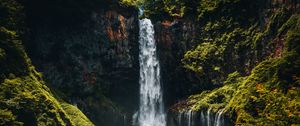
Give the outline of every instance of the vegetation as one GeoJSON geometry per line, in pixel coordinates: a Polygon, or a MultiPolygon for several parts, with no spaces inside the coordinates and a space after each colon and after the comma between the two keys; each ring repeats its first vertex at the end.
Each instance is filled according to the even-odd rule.
{"type": "MultiPolygon", "coordinates": [[[[80,23],[87,18],[90,18],[92,12],[97,11],[98,5],[105,9],[110,2],[118,2],[124,6],[132,6],[144,9],[144,16],[155,20],[176,20],[165,23],[168,28],[181,21],[192,21],[196,26],[196,39],[191,42],[192,46],[184,55],[181,60],[183,68],[198,77],[210,80],[206,84],[211,89],[190,96],[182,103],[175,104],[174,111],[204,111],[211,110],[215,113],[222,109],[235,125],[300,125],[300,22],[300,15],[294,12],[288,4],[269,8],[267,0],[148,0],[124,0],[110,1],[102,0],[86,1],[56,0],[40,1],[36,0],[30,1],[26,0],[21,3],[15,0],[0,0],[0,125],[61,125],[90,126],[94,125],[78,108],[61,99],[76,94],[76,90],[62,93],[46,86],[42,74],[36,70],[25,50],[23,41],[28,30],[25,20],[36,24],[37,19],[50,20],[55,24],[61,24],[75,25],[70,21],[75,19],[75,23],[80,23]],[[25,15],[26,11],[33,15],[25,15]],[[25,16],[31,16],[28,20],[25,16]],[[46,4],[51,6],[40,6],[46,4]]],[[[102,94],[110,95],[108,88],[102,89],[98,86],[92,86],[91,93],[82,100],[89,112],[101,113],[103,107],[112,109],[102,113],[108,113],[112,111],[119,113],[120,108],[102,94]],[[91,94],[98,91],[103,91],[96,94],[91,94]]],[[[80,50],[76,48],[75,50],[80,54],[80,50]]],[[[113,12],[106,14],[111,16],[113,12]]],[[[120,20],[126,20],[120,16],[120,20]]]]}
{"type": "MultiPolygon", "coordinates": [[[[197,47],[187,52],[182,60],[184,67],[192,71],[205,78],[211,79],[211,83],[217,85],[222,84],[228,74],[237,71],[243,75],[249,74],[252,68],[260,62],[272,55],[272,53],[277,43],[276,44],[273,40],[277,33],[277,31],[287,19],[289,12],[284,9],[277,9],[271,17],[270,21],[265,24],[258,22],[260,17],[257,15],[251,15],[248,17],[239,17],[238,15],[244,15],[243,12],[237,15],[233,15],[233,11],[224,17],[223,11],[211,12],[214,15],[222,15],[210,18],[206,21],[203,21],[203,25],[201,28],[202,34],[198,36],[197,47]]],[[[228,9],[223,7],[219,10],[228,9]]],[[[246,8],[247,7],[242,7],[239,9],[246,8]]],[[[249,11],[255,11],[254,9],[249,11]]]]}
{"type": "Polygon", "coordinates": [[[64,103],[51,93],[51,91],[45,84],[42,77],[42,74],[36,71],[25,51],[22,44],[22,36],[25,27],[23,23],[24,19],[23,10],[23,6],[14,0],[1,0],[0,3],[0,54],[0,116],[0,125],[76,125],[93,125],[78,109],[69,104],[64,103]],[[77,118],[73,118],[75,114],[77,118]]]}
{"type": "MultiPolygon", "coordinates": [[[[174,106],[173,110],[178,111],[186,111],[190,110],[197,111],[205,111],[210,109],[215,113],[224,108],[227,116],[231,118],[235,125],[299,125],[300,120],[299,75],[300,67],[299,60],[300,15],[294,13],[287,4],[270,9],[265,5],[270,4],[265,1],[229,0],[196,1],[164,0],[162,5],[155,6],[164,9],[146,8],[149,17],[156,19],[161,17],[155,15],[162,15],[167,13],[172,19],[182,18],[186,20],[197,17],[196,23],[199,23],[199,30],[194,48],[186,52],[182,61],[185,68],[190,71],[203,78],[210,79],[210,85],[218,85],[218,87],[210,91],[204,91],[199,94],[190,96],[185,103],[179,103],[174,106]],[[257,15],[264,10],[266,15],[257,15]],[[192,10],[198,10],[191,13],[186,13],[192,10]],[[268,19],[265,23],[262,18],[268,19]]],[[[156,2],[148,2],[156,5],[156,2]]]]}
{"type": "MultiPolygon", "coordinates": [[[[300,99],[299,94],[300,90],[299,79],[300,61],[299,54],[299,44],[300,22],[300,15],[296,14],[288,19],[285,23],[275,29],[274,33],[277,37],[282,36],[286,36],[284,39],[284,48],[280,57],[269,57],[261,62],[252,70],[250,75],[242,76],[237,72],[228,75],[227,79],[223,82],[224,86],[210,91],[205,91],[198,95],[190,96],[187,100],[189,107],[178,109],[183,112],[187,109],[191,109],[195,111],[200,111],[210,109],[215,112],[224,108],[227,116],[231,117],[235,125],[299,125],[300,119],[300,99]]],[[[205,55],[200,54],[208,54],[202,51],[199,55],[195,55],[201,60],[205,60],[205,55]]],[[[270,34],[271,30],[264,33],[266,34],[270,34]]],[[[211,48],[207,48],[204,50],[211,50],[211,48]]]]}

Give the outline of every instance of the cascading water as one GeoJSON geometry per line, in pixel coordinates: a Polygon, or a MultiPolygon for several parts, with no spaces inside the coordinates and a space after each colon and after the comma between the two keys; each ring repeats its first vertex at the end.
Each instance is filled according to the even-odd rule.
{"type": "MultiPolygon", "coordinates": [[[[156,45],[154,37],[154,29],[150,19],[147,18],[139,20],[139,25],[140,29],[139,34],[140,34],[139,38],[140,50],[139,56],[140,68],[140,102],[139,111],[133,116],[134,122],[133,126],[166,126],[166,116],[164,110],[162,91],[160,81],[160,69],[159,62],[157,58],[156,49],[156,45]]],[[[224,125],[222,116],[224,109],[219,110],[215,115],[211,111],[210,107],[207,112],[208,113],[201,112],[200,117],[200,123],[194,122],[193,111],[191,110],[182,113],[180,112],[178,116],[178,126],[192,126],[196,125],[211,126],[220,126],[224,125]]],[[[140,15],[144,12],[140,11],[140,15]]]]}
{"type": "MultiPolygon", "coordinates": [[[[156,45],[154,37],[154,29],[150,19],[140,19],[139,22],[140,32],[139,30],[140,38],[139,36],[140,51],[139,55],[140,69],[140,101],[139,110],[137,114],[132,118],[136,118],[135,125],[140,126],[166,126],[166,119],[165,115],[163,102],[162,91],[160,81],[160,67],[156,52],[156,45]]],[[[143,12],[141,10],[140,14],[143,12]]]]}
{"type": "Polygon", "coordinates": [[[182,116],[182,112],[179,112],[178,119],[178,126],[181,126],[182,122],[181,124],[182,116]]]}
{"type": "Polygon", "coordinates": [[[222,126],[223,124],[223,120],[222,115],[225,110],[226,109],[220,109],[217,113],[215,119],[215,124],[214,122],[215,126],[222,126]]]}
{"type": "Polygon", "coordinates": [[[204,126],[205,126],[205,120],[206,122],[205,116],[203,111],[201,111],[201,116],[200,114],[201,121],[201,125],[204,126]]]}
{"type": "Polygon", "coordinates": [[[225,109],[221,109],[216,112],[218,113],[214,113],[211,107],[206,111],[198,111],[186,110],[183,112],[179,112],[176,118],[177,122],[178,123],[170,123],[176,125],[170,125],[173,126],[226,126],[233,125],[229,122],[225,122],[225,118],[223,114],[225,113],[225,109]]]}
{"type": "Polygon", "coordinates": [[[211,126],[211,113],[210,112],[211,108],[209,108],[207,112],[207,126],[211,126]]]}
{"type": "Polygon", "coordinates": [[[188,120],[188,126],[192,126],[193,125],[192,122],[193,121],[192,118],[193,115],[191,114],[193,114],[192,111],[193,110],[189,110],[187,114],[188,120]]]}

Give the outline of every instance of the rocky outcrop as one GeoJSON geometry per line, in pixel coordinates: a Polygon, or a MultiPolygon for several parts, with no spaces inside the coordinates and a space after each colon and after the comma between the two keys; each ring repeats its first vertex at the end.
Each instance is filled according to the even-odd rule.
{"type": "Polygon", "coordinates": [[[116,2],[110,2],[104,1],[100,6],[92,9],[88,8],[80,8],[88,10],[82,12],[90,12],[83,15],[86,19],[72,22],[70,21],[81,18],[69,16],[71,14],[66,14],[69,19],[64,19],[60,22],[56,18],[54,23],[47,19],[47,15],[35,15],[45,17],[42,21],[31,21],[31,41],[28,41],[26,48],[33,60],[33,64],[37,66],[38,70],[42,72],[47,84],[58,94],[65,100],[70,102],[75,105],[85,113],[96,125],[117,126],[128,124],[132,113],[138,106],[138,79],[139,75],[138,56],[138,23],[137,12],[134,8],[121,6],[116,2]],[[70,24],[65,24],[68,20],[70,24]]]}
{"type": "Polygon", "coordinates": [[[155,27],[156,42],[157,42],[159,58],[161,65],[162,81],[165,94],[164,95],[166,100],[166,104],[169,105],[174,104],[174,102],[188,95],[193,93],[199,89],[199,85],[195,85],[197,84],[199,79],[192,73],[184,69],[181,60],[186,52],[195,46],[196,36],[199,30],[196,22],[188,19],[183,19],[179,20],[175,19],[176,20],[165,20],[156,22],[155,27]]]}

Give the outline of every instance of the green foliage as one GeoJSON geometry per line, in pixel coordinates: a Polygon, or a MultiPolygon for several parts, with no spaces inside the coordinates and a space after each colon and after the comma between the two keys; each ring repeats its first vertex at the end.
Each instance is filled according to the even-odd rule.
{"type": "MultiPolygon", "coordinates": [[[[160,19],[164,18],[165,19],[169,17],[180,18],[184,17],[185,15],[189,15],[189,14],[193,15],[196,11],[196,7],[199,3],[199,1],[195,0],[191,0],[187,1],[181,0],[144,0],[138,2],[140,7],[142,7],[145,9],[144,16],[149,17],[153,19],[160,19]]],[[[133,0],[124,0],[127,1],[135,1],[133,0]]],[[[131,3],[133,2],[128,2],[131,3]]]]}
{"type": "MultiPolygon", "coordinates": [[[[216,11],[216,10],[220,5],[222,1],[223,3],[223,1],[219,0],[213,0],[209,1],[203,1],[201,2],[199,7],[198,10],[199,14],[198,18],[201,19],[206,15],[212,14],[212,13],[216,11]]],[[[225,0],[224,3],[225,2],[226,2],[225,0]]]]}
{"type": "MultiPolygon", "coordinates": [[[[230,109],[235,111],[237,115],[236,123],[253,123],[261,125],[284,125],[291,124],[299,122],[300,118],[298,114],[300,110],[297,106],[300,102],[299,91],[300,88],[294,86],[294,82],[287,82],[285,77],[283,78],[284,73],[282,73],[281,69],[289,69],[292,67],[299,66],[299,64],[295,63],[288,65],[292,62],[285,58],[281,58],[279,59],[271,59],[263,62],[258,65],[252,72],[252,73],[245,82],[241,83],[238,89],[233,96],[230,102],[226,108],[230,109]]],[[[288,73],[293,73],[297,71],[295,68],[293,71],[289,71],[288,73]]]]}
{"type": "Polygon", "coordinates": [[[206,73],[211,69],[217,72],[219,72],[221,71],[219,61],[220,63],[222,59],[220,58],[224,51],[225,50],[224,47],[220,46],[218,46],[214,43],[205,42],[198,45],[196,49],[192,51],[187,51],[185,55],[184,54],[184,59],[182,60],[185,65],[184,66],[185,68],[190,69],[201,75],[203,75],[206,73]],[[216,64],[211,64],[211,62],[213,62],[216,64]]]}
{"type": "Polygon", "coordinates": [[[42,78],[42,74],[36,71],[25,51],[20,36],[22,33],[23,26],[22,21],[24,22],[22,6],[17,2],[13,0],[1,0],[0,3],[0,64],[0,125],[37,125],[41,126],[50,125],[78,125],[84,124],[89,125],[94,125],[76,108],[68,109],[68,114],[64,109],[60,104],[60,103],[51,92],[49,88],[45,84],[42,78]],[[73,117],[69,113],[73,115],[77,114],[77,120],[73,120],[69,117],[73,117]]]}
{"type": "Polygon", "coordinates": [[[137,7],[141,5],[142,4],[144,0],[120,0],[120,3],[127,6],[133,6],[137,7]]]}
{"type": "Polygon", "coordinates": [[[5,50],[4,50],[0,48],[0,61],[4,59],[6,54],[5,55],[5,50]]]}
{"type": "Polygon", "coordinates": [[[22,7],[21,4],[14,0],[0,0],[0,25],[11,29],[8,30],[20,30],[20,29],[23,24],[24,13],[22,13],[23,9],[23,5],[22,7]]]}
{"type": "MultiPolygon", "coordinates": [[[[189,107],[184,109],[190,109],[197,111],[210,109],[214,112],[224,108],[226,115],[231,117],[234,121],[235,126],[236,125],[299,125],[300,119],[300,83],[300,58],[299,47],[300,19],[299,15],[292,15],[288,21],[280,25],[283,27],[276,26],[275,31],[279,31],[280,36],[285,36],[284,48],[282,57],[270,57],[261,62],[252,70],[250,75],[242,77],[242,75],[237,72],[231,73],[224,82],[225,86],[209,91],[205,91],[198,95],[193,95],[188,98],[189,107]]],[[[202,57],[199,53],[198,57],[202,57]]]]}
{"type": "MultiPolygon", "coordinates": [[[[68,109],[67,113],[57,100],[49,90],[35,75],[31,74],[31,75],[27,76],[9,79],[5,79],[0,88],[1,90],[0,94],[1,104],[0,109],[7,109],[11,111],[13,115],[17,115],[17,121],[24,123],[24,125],[80,125],[76,123],[83,123],[93,125],[77,108],[68,109]],[[75,118],[69,114],[75,115],[73,114],[78,114],[77,120],[72,120],[75,118]]],[[[14,118],[4,118],[6,120],[10,120],[14,118]]],[[[66,106],[72,106],[65,103],[63,104],[66,106]]]]}
{"type": "MultiPolygon", "coordinates": [[[[264,7],[266,1],[257,0],[253,1],[245,0],[209,0],[211,1],[203,0],[154,0],[156,1],[150,0],[143,0],[140,5],[144,6],[146,11],[146,16],[148,16],[155,19],[160,18],[162,18],[162,14],[165,17],[169,16],[175,18],[190,17],[194,19],[203,20],[207,20],[213,19],[222,15],[222,16],[231,17],[236,17],[240,20],[246,21],[246,23],[249,18],[247,17],[253,17],[260,8],[264,7]]],[[[134,0],[123,0],[128,2],[129,3],[133,3],[136,1],[134,0]]]]}
{"type": "Polygon", "coordinates": [[[12,114],[12,112],[6,109],[0,109],[0,125],[10,125],[19,126],[24,124],[21,122],[16,121],[16,119],[15,115],[12,114]]]}
{"type": "Polygon", "coordinates": [[[227,79],[225,80],[227,81],[224,81],[225,86],[226,85],[231,84],[235,84],[239,82],[240,82],[241,77],[240,72],[239,74],[236,70],[236,72],[234,72],[228,75],[227,79]]]}
{"type": "Polygon", "coordinates": [[[2,80],[7,76],[12,73],[16,75],[25,75],[23,74],[29,72],[30,63],[30,61],[26,54],[24,50],[19,36],[22,34],[23,25],[22,18],[24,17],[22,12],[21,12],[23,7],[17,2],[13,0],[1,0],[0,6],[0,10],[2,10],[0,13],[0,46],[1,50],[0,57],[0,79],[2,80]]]}
{"type": "Polygon", "coordinates": [[[223,77],[234,71],[237,71],[243,74],[249,71],[247,66],[255,63],[257,59],[254,57],[262,57],[260,52],[264,51],[260,48],[260,43],[262,38],[264,38],[264,34],[262,30],[261,32],[256,24],[251,25],[244,28],[237,23],[235,25],[224,25],[220,22],[227,22],[224,24],[231,24],[231,20],[227,21],[216,21],[215,23],[209,22],[206,25],[203,29],[205,33],[212,33],[207,36],[203,36],[200,40],[204,42],[199,42],[198,46],[194,49],[187,51],[182,60],[185,68],[194,72],[201,76],[211,79],[213,84],[219,84],[225,81],[223,77]],[[222,29],[229,29],[223,32],[222,29]],[[258,51],[252,51],[256,49],[258,51]]]}
{"type": "Polygon", "coordinates": [[[294,15],[296,16],[292,16],[285,24],[282,29],[289,28],[288,32],[287,33],[287,37],[285,43],[287,52],[288,51],[296,51],[299,55],[300,51],[300,31],[299,33],[300,25],[300,16],[298,15],[294,15]],[[298,24],[295,26],[291,24],[293,24],[298,24]]]}
{"type": "MultiPolygon", "coordinates": [[[[292,17],[289,22],[288,20],[291,15],[289,11],[283,8],[270,12],[270,20],[264,24],[258,20],[262,17],[260,17],[254,13],[264,5],[260,5],[252,8],[256,4],[260,3],[250,2],[246,5],[247,1],[241,0],[229,0],[223,1],[216,0],[212,1],[204,1],[200,2],[201,14],[200,34],[197,36],[196,47],[186,52],[182,61],[186,69],[196,73],[200,76],[209,80],[211,84],[218,85],[222,84],[225,80],[225,77],[230,73],[237,71],[243,75],[249,74],[253,66],[267,58],[274,52],[278,50],[278,44],[280,47],[280,43],[275,43],[274,38],[282,39],[281,34],[285,34],[290,26],[289,24],[295,24],[292,17]],[[240,17],[244,12],[246,16],[240,17]]],[[[294,32],[297,36],[297,32],[294,32]]]]}
{"type": "Polygon", "coordinates": [[[183,17],[185,13],[185,9],[186,9],[185,3],[180,0],[163,0],[163,4],[165,5],[165,8],[164,8],[167,13],[171,15],[169,16],[176,17],[183,17]]]}
{"type": "Polygon", "coordinates": [[[72,122],[73,121],[75,125],[76,126],[93,126],[93,125],[87,117],[76,107],[66,103],[61,103],[61,105],[64,110],[69,116],[72,122]]]}
{"type": "Polygon", "coordinates": [[[299,111],[300,113],[300,86],[298,82],[299,70],[299,55],[295,55],[292,57],[298,57],[297,61],[295,62],[290,61],[289,56],[283,58],[271,59],[265,61],[256,66],[252,72],[252,74],[244,78],[238,77],[236,73],[230,74],[226,80],[227,85],[209,92],[204,92],[199,95],[194,95],[189,97],[188,100],[190,107],[193,111],[197,111],[210,109],[214,112],[216,112],[220,109],[225,108],[227,114],[235,119],[235,125],[247,125],[251,124],[256,125],[285,125],[298,124],[300,120],[299,111]],[[286,73],[293,73],[293,78],[291,82],[288,82],[288,78],[284,77],[286,73]],[[287,69],[292,71],[282,71],[282,69],[287,69]]]}

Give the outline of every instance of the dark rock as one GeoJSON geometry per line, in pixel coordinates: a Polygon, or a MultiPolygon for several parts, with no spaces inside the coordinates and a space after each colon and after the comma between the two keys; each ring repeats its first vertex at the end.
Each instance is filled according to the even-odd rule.
{"type": "MultiPolygon", "coordinates": [[[[103,3],[103,8],[84,8],[87,15],[83,15],[86,19],[68,25],[64,25],[46,20],[39,21],[32,18],[30,38],[35,38],[27,42],[26,47],[32,60],[34,65],[43,73],[47,84],[64,99],[78,106],[96,125],[117,126],[124,125],[124,117],[129,116],[138,108],[139,76],[138,53],[138,21],[137,12],[134,8],[126,7],[122,7],[116,2],[103,3]]],[[[78,18],[73,18],[67,13],[70,19],[60,19],[65,22],[78,18]]],[[[37,12],[36,16],[43,16],[39,18],[48,19],[37,12]]],[[[126,124],[130,124],[128,118],[126,124]]]]}

